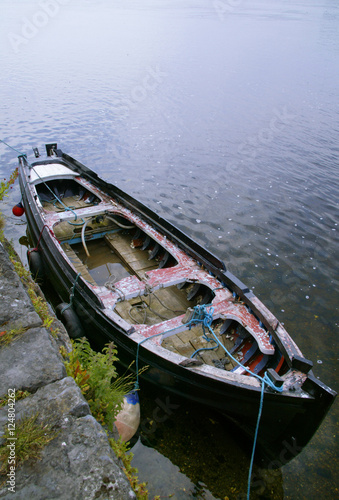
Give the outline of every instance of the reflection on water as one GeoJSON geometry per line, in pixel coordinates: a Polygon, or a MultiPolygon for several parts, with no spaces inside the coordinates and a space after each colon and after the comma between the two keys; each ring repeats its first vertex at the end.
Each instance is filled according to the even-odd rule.
{"type": "MultiPolygon", "coordinates": [[[[217,499],[225,499],[225,491],[229,499],[246,498],[250,450],[249,444],[242,436],[224,417],[197,406],[178,399],[174,396],[148,387],[146,400],[141,396],[141,422],[136,444],[131,450],[135,455],[131,464],[138,468],[141,477],[149,482],[150,499],[158,493],[163,499],[168,497],[182,499],[194,498],[210,500],[217,499]]],[[[280,470],[265,470],[254,467],[251,498],[262,498],[267,494],[276,499],[283,498],[282,477],[280,470]]]]}
{"type": "MultiPolygon", "coordinates": [[[[163,215],[224,260],[229,268],[252,289],[285,325],[307,358],[314,360],[316,376],[335,389],[337,382],[338,281],[337,272],[338,234],[338,154],[337,137],[339,129],[338,92],[339,4],[329,0],[310,0],[306,2],[254,0],[212,2],[205,0],[119,0],[55,1],[57,12],[41,17],[42,3],[35,0],[3,0],[0,21],[0,46],[2,65],[0,80],[2,129],[0,138],[22,151],[54,141],[64,150],[163,215]],[[28,37],[27,22],[33,24],[28,37]]],[[[206,415],[200,432],[193,413],[183,407],[154,432],[156,439],[142,432],[134,460],[142,467],[154,452],[154,472],[145,471],[152,492],[157,493],[159,468],[175,479],[176,498],[234,497],[245,489],[248,460],[221,424],[211,423],[206,415]],[[221,434],[226,441],[224,451],[213,452],[208,437],[218,429],[215,447],[221,434]]],[[[281,471],[284,484],[262,493],[268,498],[315,498],[335,498],[338,473],[336,430],[339,409],[337,403],[307,448],[281,471]]],[[[27,250],[16,242],[25,234],[25,224],[11,215],[11,206],[21,200],[17,184],[0,208],[7,218],[6,236],[13,240],[23,261],[27,250]]],[[[7,179],[17,164],[15,154],[0,144],[0,172],[7,179]]],[[[142,394],[145,418],[152,418],[155,398],[142,394]]],[[[164,496],[172,491],[163,486],[164,496]]]]}

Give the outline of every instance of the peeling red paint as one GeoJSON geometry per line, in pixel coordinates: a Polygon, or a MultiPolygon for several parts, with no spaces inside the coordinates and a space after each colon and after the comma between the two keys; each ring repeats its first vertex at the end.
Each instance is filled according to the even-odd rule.
{"type": "MultiPolygon", "coordinates": [[[[216,294],[211,304],[214,308],[214,319],[234,319],[244,326],[256,340],[261,351],[266,354],[274,354],[274,348],[270,342],[269,336],[265,329],[261,328],[257,319],[247,309],[243,304],[234,302],[231,292],[222,286],[221,282],[201,268],[193,258],[189,256],[180,248],[150,225],[128,209],[93,186],[82,178],[75,179],[101,199],[101,203],[93,207],[77,209],[77,217],[86,219],[98,214],[107,212],[112,216],[116,215],[124,217],[141,229],[160,245],[176,259],[177,265],[170,268],[152,270],[146,273],[142,281],[135,276],[130,276],[121,280],[113,285],[111,289],[88,284],[100,298],[106,308],[113,309],[118,301],[130,299],[158,289],[163,287],[167,287],[184,282],[200,283],[210,288],[216,294]]],[[[182,323],[183,316],[178,316],[170,320],[162,322],[156,325],[149,326],[143,325],[134,325],[136,330],[144,336],[149,337],[160,332],[166,333],[173,328],[184,327],[182,323]]],[[[71,220],[74,215],[70,212],[57,213],[53,212],[45,212],[45,219],[50,229],[61,220],[71,220]]],[[[139,247],[141,242],[134,240],[131,247],[139,247]]],[[[161,344],[160,335],[152,341],[161,344]]],[[[70,260],[65,257],[71,265],[70,260]]]]}

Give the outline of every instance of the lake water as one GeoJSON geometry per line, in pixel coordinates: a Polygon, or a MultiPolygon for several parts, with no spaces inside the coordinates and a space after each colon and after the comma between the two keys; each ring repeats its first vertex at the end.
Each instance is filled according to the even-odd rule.
{"type": "MultiPolygon", "coordinates": [[[[1,139],[24,153],[52,142],[171,221],[223,259],[230,270],[250,287],[286,326],[322,381],[338,391],[338,259],[339,3],[334,0],[1,0],[0,35],[1,74],[0,81],[1,139]]],[[[165,395],[144,390],[141,438],[134,449],[140,479],[148,481],[150,493],[178,499],[238,498],[245,492],[249,460],[242,447],[241,439],[214,417],[171,400],[169,411],[165,395]]],[[[261,498],[338,498],[338,402],[305,450],[277,473],[262,480],[261,498]]],[[[6,236],[13,241],[24,261],[25,251],[18,239],[25,234],[25,223],[11,216],[11,206],[21,199],[17,183],[0,209],[7,217],[6,236]]],[[[16,153],[0,144],[1,176],[7,179],[17,164],[16,153]]]]}

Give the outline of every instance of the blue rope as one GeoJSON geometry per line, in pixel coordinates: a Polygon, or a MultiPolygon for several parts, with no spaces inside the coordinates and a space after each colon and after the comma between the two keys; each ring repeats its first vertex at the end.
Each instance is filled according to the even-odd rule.
{"type": "MultiPolygon", "coordinates": [[[[253,466],[254,462],[254,458],[256,446],[257,439],[260,423],[263,405],[265,384],[266,380],[263,379],[262,381],[260,402],[258,414],[257,421],[254,438],[251,457],[249,470],[248,475],[247,496],[247,500],[251,500],[250,499],[251,479],[253,466]]],[[[265,375],[266,377],[266,372],[265,375]]]]}
{"type": "MultiPolygon", "coordinates": [[[[77,219],[77,215],[75,211],[75,207],[69,207],[65,205],[49,187],[46,183],[44,183],[46,186],[54,196],[53,206],[58,209],[60,207],[56,207],[56,203],[58,202],[64,207],[65,211],[70,211],[74,214],[75,218],[75,222],[77,219]]],[[[81,217],[82,222],[79,223],[67,221],[69,223],[68,224],[76,226],[82,226],[85,222],[86,221],[82,218],[81,217]]],[[[40,175],[36,172],[38,176],[40,175]]]]}
{"type": "Polygon", "coordinates": [[[15,148],[11,146],[4,141],[0,139],[0,142],[4,144],[11,149],[16,152],[20,154],[20,156],[24,156],[26,157],[27,155],[21,152],[15,148]]]}
{"type": "MultiPolygon", "coordinates": [[[[54,197],[54,199],[55,199],[53,204],[55,207],[54,203],[58,202],[64,207],[65,211],[70,211],[74,214],[75,220],[76,222],[77,218],[77,215],[75,211],[71,208],[66,206],[59,198],[54,192],[48,185],[34,168],[31,164],[30,167],[32,168],[39,178],[47,188],[54,197]]],[[[78,224],[81,225],[83,224],[78,224]]]]}
{"type": "MultiPolygon", "coordinates": [[[[214,308],[211,306],[201,305],[194,306],[194,313],[190,321],[182,326],[191,327],[197,323],[201,323],[203,328],[204,336],[207,340],[213,340],[207,338],[205,332],[206,327],[212,335],[217,345],[216,347],[221,346],[229,357],[245,370],[247,372],[261,381],[261,394],[258,415],[253,444],[248,477],[247,500],[250,500],[250,489],[252,472],[257,439],[258,435],[264,399],[265,385],[267,385],[277,392],[282,392],[284,388],[275,386],[273,382],[268,377],[266,373],[262,377],[254,373],[243,365],[235,358],[232,355],[220,341],[216,336],[211,326],[213,321],[213,316],[214,308]]],[[[137,379],[135,385],[135,390],[139,390],[139,371],[138,367],[139,355],[139,348],[141,344],[152,338],[162,335],[164,332],[160,332],[144,339],[138,343],[136,357],[136,375],[137,379]]],[[[198,349],[191,357],[192,357],[200,351],[214,349],[215,347],[211,348],[198,349]]],[[[169,330],[165,333],[168,333],[182,327],[181,325],[169,330]]]]}
{"type": "MultiPolygon", "coordinates": [[[[197,354],[202,351],[206,351],[213,350],[217,349],[219,347],[217,344],[216,346],[208,348],[206,347],[204,348],[200,348],[195,351],[190,357],[191,358],[192,358],[197,354]]],[[[208,342],[212,340],[214,339],[208,339],[210,338],[205,337],[208,342]]]]}
{"type": "MultiPolygon", "coordinates": [[[[207,310],[203,310],[198,306],[194,308],[194,314],[192,318],[188,324],[190,330],[193,325],[197,323],[201,323],[203,331],[203,338],[208,342],[212,341],[216,341],[207,337],[205,329],[208,325],[212,323],[213,319],[213,314],[211,314],[207,310]]],[[[214,350],[218,348],[218,342],[216,345],[212,347],[199,348],[189,357],[193,359],[195,355],[202,351],[214,350]]],[[[211,312],[213,313],[213,307],[211,312]]]]}
{"type": "Polygon", "coordinates": [[[219,346],[221,346],[228,356],[248,373],[252,376],[256,377],[260,381],[265,383],[269,386],[274,390],[278,392],[282,392],[282,387],[278,387],[274,385],[274,384],[265,374],[264,378],[254,373],[249,369],[243,365],[234,357],[232,355],[216,336],[211,326],[213,318],[213,312],[214,310],[212,306],[210,308],[208,312],[206,306],[202,305],[203,306],[195,306],[203,309],[201,310],[206,310],[207,313],[206,318],[208,318],[205,324],[209,330],[215,340],[219,346]]]}
{"type": "Polygon", "coordinates": [[[227,355],[232,358],[235,362],[251,375],[256,377],[257,379],[261,381],[261,394],[258,415],[253,444],[249,470],[248,477],[247,500],[251,499],[250,498],[250,489],[252,472],[257,439],[260,423],[263,405],[264,397],[265,383],[274,390],[278,392],[282,392],[284,388],[275,386],[273,382],[268,378],[267,373],[262,377],[252,372],[231,355],[231,354],[226,348],[219,340],[216,336],[211,326],[213,319],[213,307],[210,307],[207,312],[206,306],[202,305],[203,306],[195,306],[201,309],[199,314],[199,318],[204,316],[205,318],[203,324],[207,327],[217,343],[219,345],[223,348],[227,355]]]}

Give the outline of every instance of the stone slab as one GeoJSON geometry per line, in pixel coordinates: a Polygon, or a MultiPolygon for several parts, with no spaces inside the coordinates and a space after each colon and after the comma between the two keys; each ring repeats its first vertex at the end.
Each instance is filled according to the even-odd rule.
{"type": "MultiPolygon", "coordinates": [[[[17,402],[16,407],[16,417],[17,421],[25,415],[38,413],[37,422],[49,422],[53,429],[59,432],[55,439],[46,445],[41,454],[40,461],[28,461],[22,464],[16,471],[16,487],[15,492],[8,491],[5,484],[0,490],[0,498],[24,500],[31,498],[38,500],[66,499],[70,498],[78,500],[89,499],[112,499],[121,500],[134,499],[135,495],[121,469],[121,464],[110,447],[107,435],[101,426],[90,414],[89,406],[83,397],[79,388],[72,378],[68,377],[37,390],[35,394],[17,402]]],[[[7,407],[0,409],[0,426],[7,419],[7,407]]]]}
{"type": "Polygon", "coordinates": [[[7,393],[8,388],[14,388],[18,390],[27,390],[31,392],[42,386],[60,379],[66,376],[66,370],[61,356],[58,351],[56,343],[45,328],[34,328],[26,331],[9,344],[0,349],[0,397],[7,393]]]}
{"type": "MultiPolygon", "coordinates": [[[[40,461],[27,461],[15,470],[15,492],[9,491],[2,475],[0,483],[0,499],[35,500],[73,499],[126,500],[136,498],[127,478],[122,469],[122,465],[110,446],[106,432],[90,413],[89,406],[74,380],[66,375],[65,367],[59,351],[60,345],[70,352],[71,346],[69,338],[62,324],[56,319],[52,327],[58,330],[56,340],[43,325],[34,309],[33,305],[4,248],[0,242],[0,331],[22,328],[26,331],[15,337],[9,344],[0,346],[0,398],[7,394],[9,388],[19,390],[28,390],[31,394],[23,400],[16,401],[15,408],[16,423],[26,415],[37,414],[37,422],[49,423],[57,433],[56,437],[42,449],[40,461]]],[[[4,444],[2,438],[8,419],[8,405],[0,409],[0,444],[4,444]]]]}
{"type": "Polygon", "coordinates": [[[35,311],[32,303],[28,295],[23,286],[19,277],[15,271],[14,267],[10,260],[6,251],[0,242],[0,328],[4,330],[8,330],[8,322],[11,328],[17,327],[19,322],[22,328],[37,326],[41,326],[42,322],[38,315],[35,311]],[[11,324],[15,322],[15,326],[11,324]]]}

